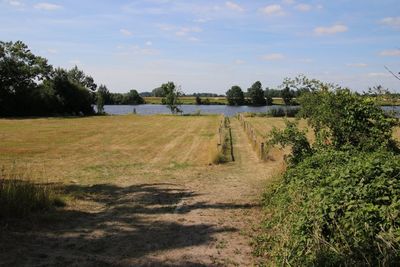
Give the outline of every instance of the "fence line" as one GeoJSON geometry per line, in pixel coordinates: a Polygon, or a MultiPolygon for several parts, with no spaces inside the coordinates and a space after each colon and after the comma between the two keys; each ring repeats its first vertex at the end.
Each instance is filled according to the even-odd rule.
{"type": "Polygon", "coordinates": [[[218,151],[226,157],[227,159],[230,158],[230,161],[235,161],[233,147],[232,132],[230,124],[230,121],[228,117],[222,116],[220,123],[218,132],[219,136],[219,141],[217,145],[218,147],[218,151]]]}
{"type": "Polygon", "coordinates": [[[240,114],[237,114],[237,118],[241,124],[243,129],[247,135],[252,146],[254,150],[257,154],[259,158],[260,159],[264,161],[268,159],[268,151],[267,147],[265,143],[265,138],[258,135],[256,131],[252,125],[247,121],[242,113],[238,113],[240,114]]]}

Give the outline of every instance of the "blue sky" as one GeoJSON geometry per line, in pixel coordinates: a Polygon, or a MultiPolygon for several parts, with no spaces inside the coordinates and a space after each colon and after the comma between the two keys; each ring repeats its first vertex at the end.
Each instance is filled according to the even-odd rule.
{"type": "Polygon", "coordinates": [[[167,81],[173,81],[182,86],[184,92],[208,92],[225,93],[234,83],[246,89],[255,81],[260,80],[264,86],[275,87],[280,84],[284,77],[293,77],[301,73],[310,77],[347,86],[360,92],[371,86],[381,84],[393,90],[400,91],[400,83],[384,70],[385,65],[396,71],[400,71],[400,5],[398,0],[362,1],[358,0],[312,1],[285,0],[267,1],[238,1],[144,0],[134,1],[76,0],[62,1],[0,0],[0,40],[5,41],[23,40],[35,54],[46,57],[52,65],[68,68],[77,65],[95,78],[96,82],[106,84],[111,92],[125,92],[131,89],[149,91],[167,81]]]}

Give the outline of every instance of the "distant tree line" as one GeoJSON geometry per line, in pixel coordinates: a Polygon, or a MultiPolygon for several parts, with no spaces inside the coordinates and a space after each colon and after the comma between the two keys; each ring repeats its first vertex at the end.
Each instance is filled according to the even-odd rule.
{"type": "Polygon", "coordinates": [[[76,67],[69,70],[58,68],[54,68],[48,64],[47,59],[34,55],[23,42],[19,41],[15,42],[0,42],[0,116],[37,116],[62,114],[63,115],[76,115],[80,114],[87,115],[94,113],[93,104],[95,100],[96,96],[95,92],[97,87],[92,77],[87,75],[76,67]]]}
{"type": "Polygon", "coordinates": [[[100,86],[98,90],[98,97],[104,99],[104,105],[133,105],[144,104],[145,102],[143,98],[138,92],[137,90],[131,90],[127,93],[110,93],[106,86],[100,86]]]}
{"type": "Polygon", "coordinates": [[[143,104],[144,100],[136,90],[132,90],[125,94],[117,93],[110,93],[105,85],[97,86],[92,77],[86,74],[76,66],[71,69],[55,68],[48,63],[47,59],[33,54],[24,43],[20,41],[14,42],[4,42],[0,41],[0,116],[48,116],[71,115],[90,115],[95,114],[94,107],[96,103],[98,110],[101,114],[104,111],[103,106],[109,104],[143,104]]]}

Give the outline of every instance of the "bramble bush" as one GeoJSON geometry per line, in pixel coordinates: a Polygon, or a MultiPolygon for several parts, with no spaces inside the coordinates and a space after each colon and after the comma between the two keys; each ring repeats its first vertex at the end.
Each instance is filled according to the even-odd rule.
{"type": "Polygon", "coordinates": [[[264,202],[267,217],[263,225],[265,232],[256,239],[256,253],[268,259],[272,265],[321,266],[394,266],[400,261],[400,157],[396,143],[392,138],[393,127],[398,125],[398,120],[385,114],[371,99],[361,97],[345,89],[328,90],[325,88],[319,91],[313,91],[300,96],[301,114],[306,119],[316,134],[316,142],[311,145],[307,139],[304,132],[300,131],[294,122],[288,122],[285,130],[273,130],[270,136],[270,145],[292,146],[292,154],[288,161],[288,167],[281,180],[265,193],[264,202]]]}

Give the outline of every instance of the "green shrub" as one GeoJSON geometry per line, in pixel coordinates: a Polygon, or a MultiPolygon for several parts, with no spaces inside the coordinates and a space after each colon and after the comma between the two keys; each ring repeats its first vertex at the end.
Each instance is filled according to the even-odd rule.
{"type": "Polygon", "coordinates": [[[257,239],[257,254],[271,257],[276,265],[292,264],[298,266],[312,266],[317,265],[330,266],[347,265],[392,266],[400,261],[400,156],[389,152],[348,152],[329,150],[331,151],[321,151],[288,169],[281,182],[265,195],[266,212],[269,216],[264,225],[266,232],[257,239]]]}
{"type": "Polygon", "coordinates": [[[62,199],[53,191],[51,187],[43,185],[38,185],[28,181],[13,179],[2,179],[0,176],[0,218],[18,217],[22,217],[26,216],[32,212],[39,211],[45,211],[50,209],[55,206],[63,206],[65,205],[62,199]]]}
{"type": "Polygon", "coordinates": [[[354,93],[347,89],[339,89],[335,91],[321,91],[303,94],[300,98],[301,108],[301,115],[305,118],[307,118],[309,123],[314,129],[319,145],[330,143],[335,149],[342,149],[355,148],[359,150],[369,151],[382,148],[391,149],[395,147],[392,139],[393,129],[398,123],[397,119],[387,115],[373,98],[368,98],[362,97],[354,93]]]}
{"type": "Polygon", "coordinates": [[[268,116],[275,117],[296,117],[300,110],[299,108],[271,108],[267,113],[268,116]]]}

